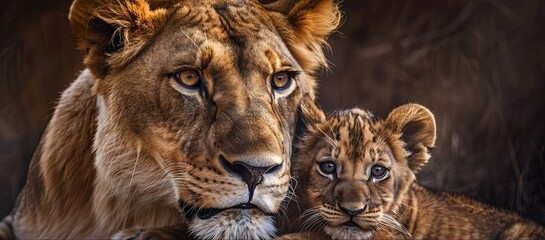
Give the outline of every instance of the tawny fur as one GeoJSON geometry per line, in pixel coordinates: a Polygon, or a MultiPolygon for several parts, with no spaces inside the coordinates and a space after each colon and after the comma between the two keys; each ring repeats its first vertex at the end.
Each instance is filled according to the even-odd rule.
{"type": "Polygon", "coordinates": [[[0,225],[0,238],[48,238],[61,239],[65,238],[186,237],[189,233],[198,238],[271,238],[276,231],[271,215],[278,211],[289,187],[291,145],[300,102],[303,95],[313,97],[315,82],[312,74],[325,63],[321,48],[327,36],[337,27],[339,15],[337,7],[331,0],[286,1],[280,5],[263,5],[257,1],[246,0],[234,1],[210,0],[204,1],[76,0],[71,7],[69,17],[71,29],[77,46],[82,52],[87,67],[62,95],[31,163],[27,181],[11,214],[0,225]],[[267,172],[259,182],[251,199],[247,185],[238,174],[227,168],[225,164],[240,162],[257,167],[280,166],[273,172],[267,172]],[[207,220],[188,213],[206,208],[229,208],[244,203],[255,204],[259,209],[228,209],[207,220]],[[198,72],[201,84],[197,90],[185,87],[176,80],[176,75],[186,69],[198,72]],[[297,72],[287,89],[273,89],[271,79],[274,74],[283,71],[297,72]]]}
{"type": "Polygon", "coordinates": [[[310,101],[305,101],[302,109],[306,117],[309,130],[299,147],[299,153],[294,164],[294,174],[299,183],[297,193],[304,203],[306,211],[303,215],[303,229],[311,232],[294,233],[279,237],[279,239],[427,239],[545,239],[545,228],[508,211],[497,209],[462,196],[445,193],[434,193],[419,185],[415,180],[415,174],[427,163],[430,156],[429,151],[435,145],[436,132],[435,121],[431,112],[424,107],[416,104],[407,104],[393,110],[386,120],[377,119],[371,113],[358,109],[337,112],[327,117],[310,101]],[[337,171],[331,176],[319,173],[318,163],[325,160],[335,162],[337,171]],[[372,176],[369,169],[379,163],[389,170],[385,178],[378,179],[372,176]],[[353,211],[362,210],[352,216],[340,207],[353,211]],[[351,220],[358,225],[347,223],[351,220]]]}

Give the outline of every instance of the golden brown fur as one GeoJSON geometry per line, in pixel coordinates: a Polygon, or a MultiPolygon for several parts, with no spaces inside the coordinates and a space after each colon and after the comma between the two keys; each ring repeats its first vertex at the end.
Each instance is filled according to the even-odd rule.
{"type": "Polygon", "coordinates": [[[545,239],[545,229],[533,222],[525,220],[513,213],[497,209],[467,198],[446,193],[434,193],[415,183],[415,175],[427,162],[430,156],[428,152],[434,146],[436,134],[435,121],[431,112],[424,107],[416,104],[409,104],[398,107],[391,112],[386,120],[377,119],[371,113],[357,108],[345,111],[336,112],[327,118],[311,101],[305,101],[303,111],[308,118],[309,132],[303,139],[294,166],[294,174],[299,183],[297,192],[304,202],[307,209],[303,215],[305,221],[302,227],[312,231],[318,230],[324,234],[309,233],[289,234],[280,238],[285,239],[307,238],[319,239],[325,236],[335,239],[523,239],[545,239]]]}
{"type": "Polygon", "coordinates": [[[304,95],[313,96],[315,83],[312,73],[325,63],[321,48],[325,38],[337,27],[339,15],[336,5],[329,0],[281,1],[267,6],[252,0],[229,1],[215,0],[201,1],[137,0],[76,0],[71,7],[69,18],[73,35],[88,67],[62,95],[32,161],[27,182],[12,213],[0,226],[1,238],[115,238],[158,236],[181,237],[186,231],[199,238],[270,238],[276,233],[271,215],[277,212],[288,190],[291,146],[300,99],[304,95]],[[284,89],[273,84],[273,77],[282,72],[289,73],[290,84],[284,89]],[[184,77],[198,77],[197,86],[186,85],[178,78],[189,71],[184,77]]]}

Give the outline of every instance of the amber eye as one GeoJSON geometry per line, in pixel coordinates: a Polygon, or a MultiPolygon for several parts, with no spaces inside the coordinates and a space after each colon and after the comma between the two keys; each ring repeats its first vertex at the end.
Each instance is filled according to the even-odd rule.
{"type": "Polygon", "coordinates": [[[319,167],[323,174],[330,175],[336,173],[336,166],[334,162],[330,161],[325,161],[320,163],[319,162],[319,167]]]}
{"type": "Polygon", "coordinates": [[[201,83],[201,78],[199,74],[196,70],[184,70],[174,74],[174,77],[177,83],[183,87],[187,88],[188,89],[195,89],[199,87],[201,83]]]}
{"type": "Polygon", "coordinates": [[[271,81],[272,88],[276,90],[283,90],[287,89],[291,85],[293,77],[291,73],[285,71],[283,72],[279,72],[274,74],[271,81]]]}
{"type": "Polygon", "coordinates": [[[378,165],[373,165],[371,169],[371,176],[376,179],[379,180],[381,180],[385,178],[388,172],[388,168],[387,170],[384,166],[378,165]]]}

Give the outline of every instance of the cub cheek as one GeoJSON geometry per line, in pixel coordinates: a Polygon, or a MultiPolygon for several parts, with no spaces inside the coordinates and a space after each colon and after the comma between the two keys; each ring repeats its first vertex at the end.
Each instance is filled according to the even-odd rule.
{"type": "Polygon", "coordinates": [[[382,186],[378,188],[376,188],[371,190],[370,201],[370,207],[372,207],[376,206],[382,208],[386,208],[394,201],[396,196],[395,190],[390,186],[382,186]]]}

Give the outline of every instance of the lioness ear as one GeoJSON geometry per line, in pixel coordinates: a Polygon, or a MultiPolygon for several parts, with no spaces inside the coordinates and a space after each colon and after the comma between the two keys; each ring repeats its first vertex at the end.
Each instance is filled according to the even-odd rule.
{"type": "Polygon", "coordinates": [[[150,39],[161,27],[166,15],[166,10],[162,9],[150,10],[149,4],[143,0],[75,0],[70,9],[69,18],[72,34],[76,42],[77,47],[82,51],[84,58],[84,62],[96,77],[103,78],[110,70],[121,67],[131,60],[145,45],[150,39]]]}
{"type": "Polygon", "coordinates": [[[312,131],[312,130],[317,128],[320,124],[326,121],[326,118],[324,112],[318,107],[313,99],[307,94],[305,94],[302,99],[301,106],[300,105],[301,113],[301,114],[307,128],[308,129],[312,131]]]}
{"type": "Polygon", "coordinates": [[[304,70],[310,73],[316,70],[321,66],[326,66],[327,62],[323,53],[322,46],[326,44],[326,38],[339,26],[341,19],[341,15],[337,5],[333,0],[279,0],[263,6],[271,12],[281,14],[287,20],[286,22],[278,21],[276,26],[281,35],[288,44],[288,46],[299,62],[304,70]]]}
{"type": "MultiPolygon", "coordinates": [[[[406,104],[392,110],[385,122],[384,128],[388,131],[391,138],[398,138],[397,140],[402,140],[405,144],[404,148],[408,151],[408,164],[410,169],[416,173],[426,164],[430,157],[428,151],[434,146],[436,138],[436,126],[433,114],[426,107],[416,104],[406,104]]],[[[391,139],[393,142],[397,139],[391,139]]]]}

